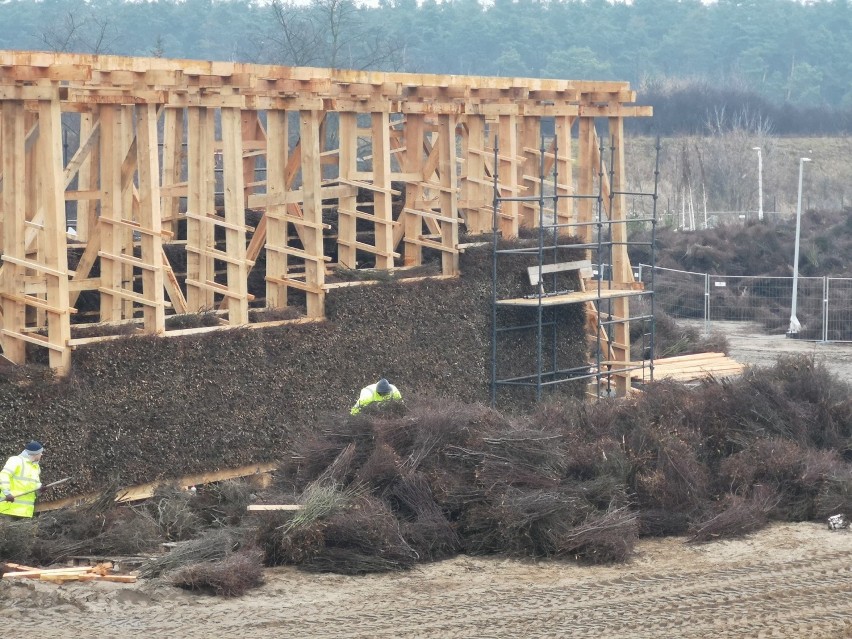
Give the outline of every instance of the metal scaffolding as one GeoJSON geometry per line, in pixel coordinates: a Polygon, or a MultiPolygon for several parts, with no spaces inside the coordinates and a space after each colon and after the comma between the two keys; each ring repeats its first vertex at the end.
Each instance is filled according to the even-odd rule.
{"type": "MultiPolygon", "coordinates": [[[[656,145],[656,161],[653,192],[633,192],[604,187],[614,184],[613,168],[605,172],[603,140],[599,147],[596,187],[593,192],[559,194],[558,162],[552,161],[552,172],[546,169],[546,155],[557,159],[559,152],[555,138],[548,150],[542,135],[539,157],[538,194],[529,196],[502,196],[498,185],[499,147],[496,138],[494,145],[492,259],[491,403],[495,405],[500,387],[532,387],[537,401],[541,401],[543,390],[569,382],[586,380],[586,391],[598,398],[616,395],[614,380],[618,377],[626,381],[620,387],[630,388],[629,380],[641,369],[641,381],[652,380],[654,363],[654,311],[653,278],[646,289],[641,283],[621,281],[612,266],[613,248],[617,246],[647,245],[653,262],[654,255],[660,144],[656,145]],[[511,248],[500,247],[501,235],[498,222],[500,207],[504,202],[518,202],[537,207],[536,244],[511,248]],[[582,364],[565,365],[560,362],[560,335],[566,307],[579,304],[585,306],[587,332],[595,355],[582,364]],[[649,239],[640,242],[613,238],[612,226],[626,223],[625,219],[613,219],[613,199],[619,196],[651,198],[650,215],[630,218],[631,225],[650,225],[649,239]],[[500,344],[502,336],[525,332],[534,334],[535,370],[508,376],[500,370],[500,344]],[[500,261],[510,255],[529,255],[529,276],[532,292],[522,297],[501,297],[499,291],[500,261]],[[561,199],[590,200],[594,203],[594,219],[560,222],[557,213],[561,199]],[[641,357],[630,357],[630,322],[641,322],[641,357]],[[618,358],[613,355],[616,327],[622,327],[628,343],[621,345],[626,357],[618,358]],[[617,314],[616,301],[622,301],[621,308],[628,310],[627,297],[637,301],[638,314],[617,314]],[[559,262],[560,253],[583,250],[587,259],[559,262]],[[593,240],[569,244],[569,231],[593,240]],[[552,184],[551,193],[545,193],[548,180],[552,184]]],[[[610,147],[611,159],[615,149],[614,144],[610,147]]]]}

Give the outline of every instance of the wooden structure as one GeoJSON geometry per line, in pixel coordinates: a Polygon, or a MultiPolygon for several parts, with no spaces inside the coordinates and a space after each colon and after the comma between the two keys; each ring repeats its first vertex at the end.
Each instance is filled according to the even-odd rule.
{"type": "MultiPolygon", "coordinates": [[[[546,128],[560,155],[544,150],[546,171],[557,170],[559,194],[603,192],[615,247],[610,291],[636,289],[626,250],[624,118],[651,115],[651,108],[633,105],[635,94],[626,83],[386,73],[196,61],[0,51],[0,295],[2,355],[13,363],[24,363],[28,344],[48,350],[51,367],[66,372],[74,345],[114,335],[116,325],[127,324],[136,332],[166,336],[216,328],[169,330],[167,316],[211,311],[223,327],[249,325],[249,308],[275,309],[298,303],[307,319],[322,319],[331,269],[399,269],[438,261],[443,278],[458,275],[459,230],[475,234],[492,231],[495,174],[500,195],[536,195],[542,187],[540,140],[546,128]],[[604,171],[594,122],[606,118],[612,154],[604,171]],[[264,262],[263,291],[249,292],[249,277],[260,260],[264,262]],[[72,319],[83,298],[95,309],[72,319]],[[87,337],[72,337],[72,326],[87,325],[87,337]],[[247,209],[257,216],[247,223],[247,209]],[[69,248],[76,262],[69,268],[69,248]]],[[[552,215],[589,242],[593,232],[591,199],[562,199],[552,215]]],[[[508,201],[497,213],[498,227],[504,236],[516,236],[520,227],[537,225],[534,204],[508,201]]],[[[629,332],[626,320],[617,330],[615,360],[629,361],[629,332]]],[[[627,297],[616,294],[619,316],[627,318],[627,297]]],[[[593,310],[595,295],[577,298],[593,310]]]]}

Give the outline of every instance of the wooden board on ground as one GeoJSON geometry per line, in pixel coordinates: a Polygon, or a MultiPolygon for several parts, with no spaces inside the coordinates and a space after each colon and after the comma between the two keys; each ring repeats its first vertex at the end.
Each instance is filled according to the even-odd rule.
{"type": "MultiPolygon", "coordinates": [[[[276,466],[272,463],[262,463],[238,468],[185,476],[171,480],[165,479],[120,490],[115,498],[117,502],[132,502],[151,498],[158,486],[164,483],[173,482],[182,487],[196,486],[225,480],[258,476],[264,476],[264,479],[268,479],[268,473],[275,470],[276,466]]],[[[37,512],[48,511],[95,499],[98,494],[90,494],[39,504],[35,507],[37,512]]]]}
{"type": "MultiPolygon", "coordinates": [[[[134,583],[138,577],[134,575],[124,575],[112,574],[113,565],[109,561],[92,566],[49,569],[31,568],[4,573],[1,577],[5,580],[22,579],[34,579],[60,584],[70,581],[108,581],[124,583],[134,583]]],[[[14,564],[4,564],[8,566],[14,566],[14,564]]]]}
{"type": "MultiPolygon", "coordinates": [[[[745,366],[723,353],[701,353],[695,354],[655,359],[653,375],[655,381],[666,379],[687,382],[710,378],[734,377],[742,374],[745,366]]],[[[643,366],[630,372],[632,380],[636,382],[650,381],[650,371],[649,362],[631,362],[629,366],[643,366]]]]}

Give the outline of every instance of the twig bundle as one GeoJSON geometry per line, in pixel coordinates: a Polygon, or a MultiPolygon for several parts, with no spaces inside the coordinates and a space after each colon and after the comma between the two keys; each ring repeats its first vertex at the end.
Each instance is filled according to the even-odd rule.
{"type": "Polygon", "coordinates": [[[169,579],[172,584],[189,590],[205,592],[224,597],[237,597],[243,595],[250,589],[263,584],[263,572],[262,553],[258,550],[234,552],[219,560],[207,561],[189,564],[179,568],[169,575],[169,579]]]}
{"type": "Polygon", "coordinates": [[[227,556],[239,547],[239,542],[235,532],[227,529],[211,529],[198,538],[193,540],[180,543],[169,552],[159,557],[151,559],[140,566],[138,575],[143,578],[158,577],[178,568],[191,564],[206,561],[220,560],[227,556]]]}

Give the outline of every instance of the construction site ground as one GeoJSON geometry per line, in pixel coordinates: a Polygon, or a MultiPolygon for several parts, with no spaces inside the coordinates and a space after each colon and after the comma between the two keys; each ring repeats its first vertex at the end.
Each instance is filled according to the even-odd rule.
{"type": "Polygon", "coordinates": [[[266,570],[266,584],[240,598],[228,599],[189,593],[161,583],[142,581],[132,584],[70,582],[61,586],[35,581],[1,584],[0,593],[6,621],[19,631],[45,639],[56,637],[124,637],[179,636],[189,639],[215,636],[254,637],[597,637],[809,637],[852,637],[852,531],[830,531],[826,524],[814,523],[776,524],[747,538],[700,545],[687,544],[681,537],[640,541],[635,557],[625,565],[586,567],[567,562],[528,562],[497,557],[475,558],[462,556],[401,573],[356,577],[308,574],[286,567],[266,570]]]}
{"type": "MultiPolygon", "coordinates": [[[[499,557],[460,557],[433,564],[425,564],[407,572],[356,577],[305,573],[289,567],[266,569],[264,585],[240,598],[226,599],[180,590],[162,582],[141,580],[134,584],[70,582],[62,585],[36,581],[0,582],[0,605],[9,626],[41,639],[56,637],[117,637],[179,636],[189,639],[215,636],[260,637],[280,636],[319,637],[716,637],[852,637],[852,530],[829,530],[826,522],[777,523],[744,538],[697,545],[678,537],[640,540],[633,558],[626,564],[594,567],[559,561],[521,561],[499,557]]],[[[743,326],[726,326],[732,357],[746,364],[771,365],[777,353],[810,352],[843,379],[852,382],[852,344],[812,344],[780,337],[763,337],[743,326]]]]}

